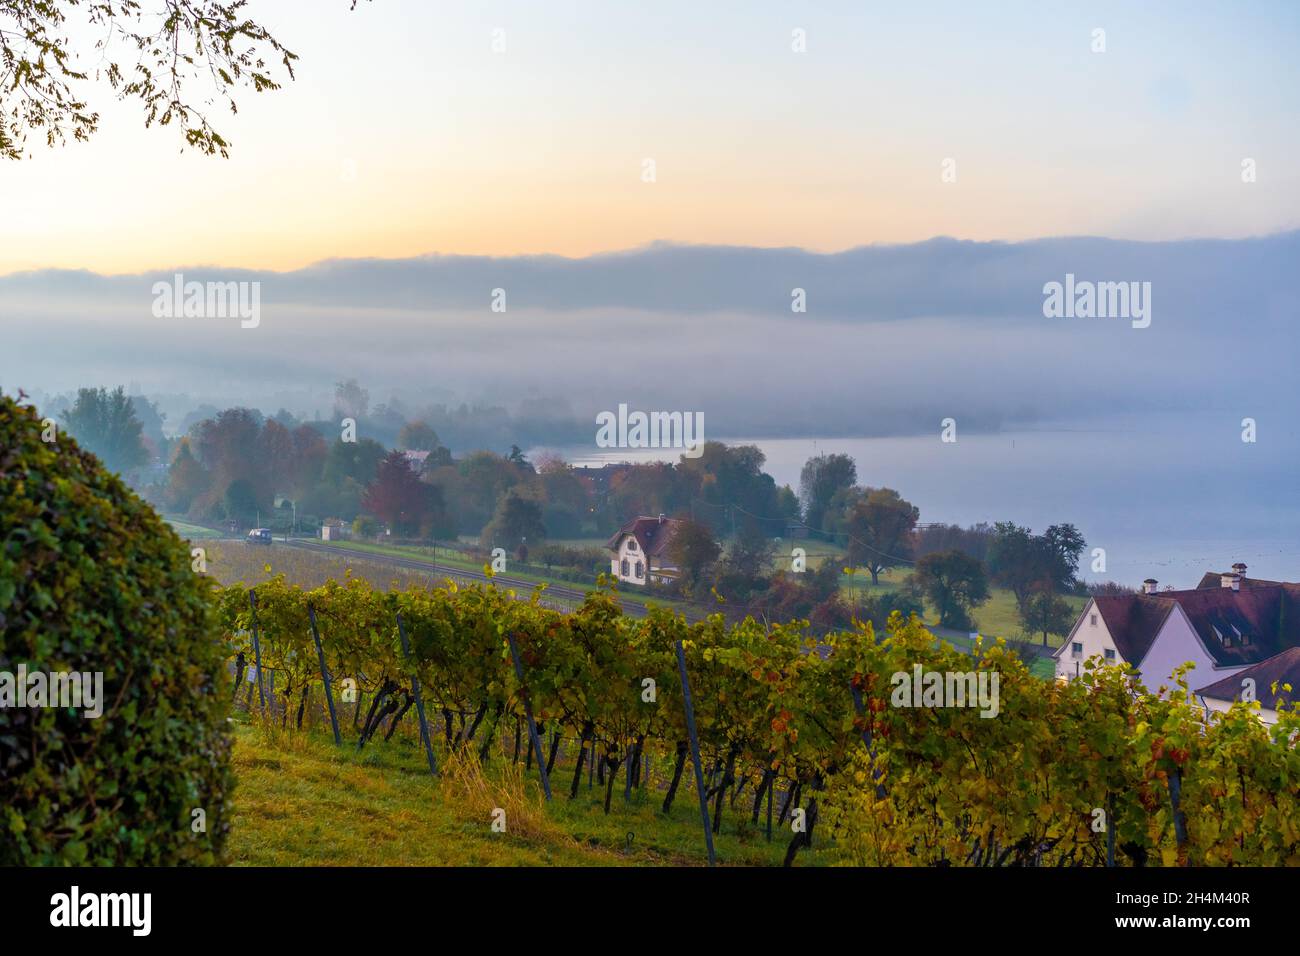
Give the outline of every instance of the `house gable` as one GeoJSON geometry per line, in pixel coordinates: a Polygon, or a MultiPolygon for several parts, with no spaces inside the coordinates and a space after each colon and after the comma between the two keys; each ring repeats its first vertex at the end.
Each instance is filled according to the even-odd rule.
{"type": "Polygon", "coordinates": [[[1187,677],[1189,686],[1195,687],[1241,670],[1242,666],[1224,665],[1217,661],[1180,603],[1175,604],[1137,670],[1149,690],[1156,691],[1161,685],[1172,686],[1172,671],[1189,661],[1194,665],[1187,677]]]}
{"type": "Polygon", "coordinates": [[[1090,598],[1062,645],[1054,652],[1053,657],[1056,661],[1056,677],[1070,680],[1082,673],[1083,662],[1094,656],[1100,657],[1108,663],[1121,663],[1125,662],[1094,599],[1090,598]],[[1114,658],[1107,659],[1106,650],[1113,651],[1114,658]],[[1078,653],[1074,649],[1075,644],[1082,645],[1078,653]]]}
{"type": "Polygon", "coordinates": [[[676,577],[677,569],[667,554],[672,537],[680,523],[674,519],[641,516],[629,522],[609,539],[606,546],[611,552],[611,573],[620,580],[638,584],[663,581],[676,577]],[[641,564],[642,575],[636,575],[637,563],[641,564]],[[623,572],[624,561],[628,570],[623,572]]]}

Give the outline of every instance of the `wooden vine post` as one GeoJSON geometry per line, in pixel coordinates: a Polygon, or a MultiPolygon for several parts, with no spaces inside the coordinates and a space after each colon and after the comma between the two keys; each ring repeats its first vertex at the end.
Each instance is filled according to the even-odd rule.
{"type": "Polygon", "coordinates": [[[679,639],[676,643],[676,652],[684,700],[685,717],[687,726],[700,809],[710,868],[716,864],[716,860],[708,808],[692,699],[687,672],[683,644],[679,639]]]}
{"type": "Polygon", "coordinates": [[[318,657],[319,667],[324,687],[334,737],[336,745],[341,746],[341,736],[331,686],[331,682],[318,632],[314,608],[309,602],[307,606],[311,631],[318,657]]]}
{"type": "Polygon", "coordinates": [[[544,754],[534,718],[530,699],[525,684],[524,675],[513,632],[507,634],[507,636],[515,673],[520,686],[520,690],[524,705],[531,743],[537,760],[546,800],[551,801],[552,795],[544,754]]]}
{"type": "Polygon", "coordinates": [[[260,647],[255,590],[250,588],[248,594],[251,612],[252,628],[252,635],[260,705],[261,712],[265,715],[266,703],[262,664],[260,654],[260,647]]]}
{"type": "Polygon", "coordinates": [[[411,679],[412,683],[412,692],[415,702],[422,739],[431,773],[436,777],[438,773],[436,761],[431,742],[431,737],[427,721],[419,678],[415,668],[401,613],[397,611],[396,618],[403,653],[407,660],[412,663],[411,679]]]}

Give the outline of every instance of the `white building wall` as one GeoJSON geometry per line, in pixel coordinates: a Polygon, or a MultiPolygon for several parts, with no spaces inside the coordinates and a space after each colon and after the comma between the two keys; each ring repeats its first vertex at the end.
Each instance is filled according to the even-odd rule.
{"type": "Polygon", "coordinates": [[[635,536],[627,533],[620,542],[617,553],[611,560],[611,573],[620,580],[642,585],[646,583],[647,560],[636,541],[635,536]],[[622,571],[622,560],[628,560],[628,574],[624,575],[622,571]],[[638,561],[641,563],[641,575],[636,574],[638,561]]]}
{"type": "Polygon", "coordinates": [[[1189,660],[1195,665],[1186,678],[1190,689],[1194,691],[1243,670],[1245,666],[1218,667],[1201,641],[1182,608],[1176,605],[1167,618],[1143,661],[1136,665],[1143,683],[1149,691],[1155,692],[1163,685],[1173,688],[1172,673],[1176,667],[1189,660]]]}
{"type": "MultiPolygon", "coordinates": [[[[1197,697],[1198,704],[1212,712],[1225,712],[1232,706],[1233,702],[1204,697],[1197,697]]],[[[1259,718],[1265,725],[1270,726],[1276,724],[1278,717],[1277,710],[1261,707],[1256,713],[1259,718]]]]}
{"type": "Polygon", "coordinates": [[[1071,680],[1084,672],[1084,664],[1090,657],[1099,656],[1107,663],[1123,663],[1123,659],[1119,653],[1102,616],[1097,609],[1094,601],[1090,599],[1056,658],[1056,678],[1071,680]],[[1105,654],[1106,650],[1115,651],[1113,660],[1106,660],[1105,654]],[[1074,644],[1082,644],[1081,651],[1075,652],[1074,644]]]}

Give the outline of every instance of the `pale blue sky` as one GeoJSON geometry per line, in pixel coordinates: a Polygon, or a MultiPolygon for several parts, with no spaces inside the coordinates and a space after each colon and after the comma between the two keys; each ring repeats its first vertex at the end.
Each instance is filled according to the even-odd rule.
{"type": "Polygon", "coordinates": [[[302,56],[298,80],[278,93],[243,99],[239,117],[218,119],[236,147],[230,162],[179,154],[171,130],[144,130],[137,114],[99,95],[106,130],[89,145],[76,145],[0,167],[0,192],[13,199],[0,249],[0,272],[59,265],[118,272],[196,263],[287,269],[331,256],[408,256],[432,251],[498,255],[547,252],[578,256],[661,240],[833,249],[946,235],[983,240],[1086,234],[1139,239],[1257,235],[1300,226],[1300,5],[1293,3],[905,3],[660,2],[476,3],[376,0],[349,14],[346,0],[256,0],[252,10],[302,56]],[[1258,182],[1240,182],[1244,158],[1256,160],[1258,182]],[[941,182],[943,159],[956,160],[957,182],[941,182]],[[806,30],[807,53],[790,50],[795,28],[806,30]],[[1091,52],[1093,29],[1106,31],[1106,53],[1091,52]],[[656,183],[640,179],[646,158],[656,160],[656,183]],[[504,30],[505,52],[492,52],[494,29],[504,30]]]}

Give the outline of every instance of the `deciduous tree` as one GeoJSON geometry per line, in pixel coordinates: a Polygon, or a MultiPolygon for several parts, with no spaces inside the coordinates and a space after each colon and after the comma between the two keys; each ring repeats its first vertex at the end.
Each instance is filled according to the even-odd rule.
{"type": "Polygon", "coordinates": [[[941,626],[966,629],[971,626],[970,611],[989,599],[987,575],[982,564],[964,553],[955,550],[926,555],[918,561],[914,572],[915,584],[939,614],[941,626]]]}

